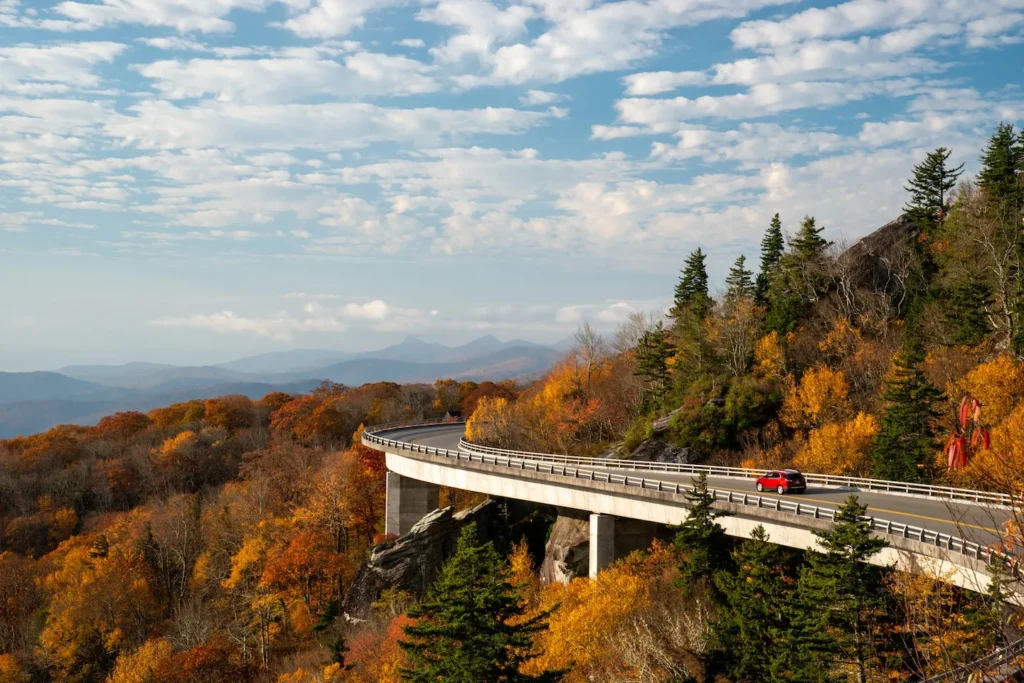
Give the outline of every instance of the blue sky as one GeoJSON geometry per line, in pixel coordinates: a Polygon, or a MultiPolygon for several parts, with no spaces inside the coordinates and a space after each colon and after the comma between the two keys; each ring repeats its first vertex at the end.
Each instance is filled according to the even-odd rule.
{"type": "Polygon", "coordinates": [[[218,362],[249,353],[286,348],[370,349],[411,334],[454,344],[485,334],[550,342],[569,336],[582,319],[610,332],[631,310],[664,308],[686,253],[703,245],[716,284],[739,253],[755,263],[762,231],[777,210],[790,230],[804,214],[815,215],[833,240],[853,240],[898,215],[904,199],[903,179],[925,151],[944,144],[972,171],[986,137],[998,121],[1020,122],[1024,108],[1024,1],[852,0],[834,5],[770,0],[221,0],[0,0],[0,369],[52,368],[71,362],[218,362]]]}

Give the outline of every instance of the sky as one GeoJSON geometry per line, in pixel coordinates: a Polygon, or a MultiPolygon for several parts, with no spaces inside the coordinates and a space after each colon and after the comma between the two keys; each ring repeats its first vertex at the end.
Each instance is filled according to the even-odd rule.
{"type": "Polygon", "coordinates": [[[741,253],[756,265],[761,235],[775,211],[791,233],[805,214],[815,216],[831,240],[851,242],[897,216],[905,200],[904,179],[925,152],[943,144],[973,173],[981,147],[997,123],[1024,118],[1024,0],[854,0],[835,4],[771,0],[84,0],[0,0],[0,370],[54,369],[68,363],[214,363],[265,351],[298,348],[367,350],[413,335],[454,345],[485,334],[550,343],[569,336],[583,320],[609,333],[632,311],[665,308],[686,255],[699,246],[706,250],[713,287],[741,253]]]}

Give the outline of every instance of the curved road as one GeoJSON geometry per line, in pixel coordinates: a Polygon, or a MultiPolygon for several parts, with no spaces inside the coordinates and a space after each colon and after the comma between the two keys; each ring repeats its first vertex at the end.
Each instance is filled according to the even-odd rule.
{"type": "MultiPolygon", "coordinates": [[[[1000,531],[1013,513],[1005,508],[963,502],[892,494],[875,491],[855,491],[861,503],[868,506],[868,515],[891,521],[930,529],[985,545],[993,544],[999,540],[1000,531]]],[[[387,437],[419,444],[458,451],[460,440],[464,434],[464,425],[453,425],[449,427],[432,426],[391,431],[387,437]]],[[[851,493],[847,490],[809,486],[805,493],[791,496],[794,500],[813,504],[839,507],[851,493]]],[[[742,493],[756,493],[753,481],[730,478],[708,477],[709,487],[722,491],[732,491],[742,493]]],[[[694,475],[644,471],[643,476],[648,479],[676,483],[690,483],[694,475]]],[[[594,466],[587,468],[599,472],[622,472],[619,468],[612,469],[599,467],[599,460],[595,460],[594,466]]]]}

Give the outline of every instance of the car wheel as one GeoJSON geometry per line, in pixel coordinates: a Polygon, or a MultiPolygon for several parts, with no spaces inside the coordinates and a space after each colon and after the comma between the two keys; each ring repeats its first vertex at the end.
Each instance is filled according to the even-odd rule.
{"type": "Polygon", "coordinates": [[[758,492],[762,492],[763,490],[763,486],[761,483],[757,483],[756,486],[756,488],[758,492]]]}
{"type": "Polygon", "coordinates": [[[782,485],[779,485],[777,488],[777,493],[780,495],[784,494],[784,489],[782,485]]]}

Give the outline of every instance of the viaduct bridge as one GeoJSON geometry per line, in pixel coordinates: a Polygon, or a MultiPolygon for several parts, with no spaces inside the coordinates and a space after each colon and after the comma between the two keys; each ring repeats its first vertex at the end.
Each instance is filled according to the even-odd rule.
{"type": "MultiPolygon", "coordinates": [[[[694,477],[703,471],[716,498],[716,506],[730,514],[717,520],[729,535],[745,538],[760,524],[774,543],[803,550],[817,549],[815,530],[828,529],[838,508],[852,490],[866,506],[873,531],[890,543],[872,562],[916,573],[928,573],[967,589],[983,592],[988,586],[994,564],[1010,565],[1012,572],[1021,575],[1016,559],[997,550],[1006,523],[1014,516],[1013,501],[1006,495],[971,490],[804,473],[808,487],[804,495],[790,496],[757,494],[752,480],[764,472],[734,468],[572,457],[482,447],[465,441],[463,424],[437,421],[369,428],[364,432],[362,444],[386,452],[387,473],[386,532],[402,535],[437,506],[440,485],[590,514],[589,569],[591,576],[636,549],[645,549],[663,525],[680,525],[688,516],[686,495],[694,477]]],[[[1006,659],[1024,654],[1023,640],[992,656],[1006,659]]],[[[966,680],[953,671],[947,677],[932,680],[966,680]]],[[[1011,600],[1024,606],[1024,593],[1016,593],[1011,600]]]]}

